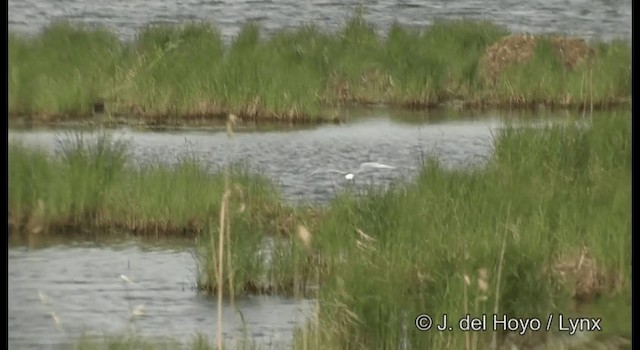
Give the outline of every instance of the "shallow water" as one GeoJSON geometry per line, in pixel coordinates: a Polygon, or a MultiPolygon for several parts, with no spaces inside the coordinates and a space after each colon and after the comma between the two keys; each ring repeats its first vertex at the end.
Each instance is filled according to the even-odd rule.
{"type": "Polygon", "coordinates": [[[592,39],[631,38],[631,0],[538,0],[530,1],[508,0],[454,0],[351,0],[343,1],[321,0],[138,0],[128,1],[70,0],[8,0],[9,29],[26,32],[37,31],[53,20],[63,19],[91,24],[107,25],[115,30],[121,38],[132,39],[137,29],[151,23],[176,23],[198,20],[211,21],[216,23],[227,40],[237,33],[240,27],[248,21],[256,21],[264,27],[267,33],[283,28],[298,27],[306,23],[314,23],[323,28],[334,29],[340,26],[359,4],[364,10],[366,19],[373,23],[381,30],[385,30],[395,21],[405,25],[418,26],[428,25],[436,19],[468,18],[485,19],[505,26],[514,32],[560,32],[592,39]]]}
{"type": "MultiPolygon", "coordinates": [[[[70,344],[80,335],[117,335],[129,332],[158,339],[165,337],[185,343],[190,342],[196,332],[206,335],[212,343],[215,339],[217,299],[198,294],[193,288],[195,276],[195,262],[190,248],[184,247],[170,249],[165,246],[154,246],[128,241],[100,245],[93,243],[54,245],[46,248],[30,249],[25,246],[13,246],[8,252],[8,328],[10,349],[48,348],[70,344]],[[143,315],[132,316],[133,310],[142,304],[143,315]],[[134,283],[122,279],[123,274],[134,283]],[[52,313],[60,320],[57,325],[52,313]]],[[[227,342],[239,341],[246,338],[260,345],[280,347],[291,341],[293,328],[311,314],[312,307],[309,301],[273,296],[255,296],[240,299],[235,302],[244,319],[226,301],[223,307],[223,328],[227,342]]]]}
{"type": "MultiPolygon", "coordinates": [[[[384,110],[373,110],[365,117],[357,117],[343,125],[324,125],[312,128],[262,131],[258,132],[238,132],[230,139],[223,130],[186,130],[162,131],[136,130],[129,128],[108,129],[114,138],[127,142],[135,160],[143,163],[147,161],[173,163],[186,156],[194,157],[214,170],[230,163],[244,163],[253,171],[264,175],[279,186],[284,200],[290,203],[325,203],[347,186],[384,186],[395,182],[412,180],[427,157],[436,157],[444,167],[455,168],[480,166],[491,157],[493,137],[500,127],[509,122],[532,124],[566,120],[566,113],[541,113],[537,115],[492,113],[444,118],[429,112],[396,115],[384,110]],[[362,162],[377,162],[394,167],[394,169],[368,169],[356,174],[354,181],[348,181],[344,176],[330,170],[356,171],[362,162]]],[[[73,137],[73,132],[61,129],[10,129],[9,139],[55,152],[59,141],[73,137]]],[[[84,131],[85,137],[96,136],[98,131],[84,131]]]]}
{"type": "MultiPolygon", "coordinates": [[[[492,134],[503,122],[500,116],[491,115],[480,118],[462,118],[445,121],[425,121],[401,122],[380,111],[372,117],[358,119],[345,125],[326,125],[311,129],[238,133],[230,140],[224,131],[181,131],[164,132],[138,131],[127,128],[111,130],[115,137],[128,142],[136,159],[147,161],[175,162],[181,156],[192,155],[201,161],[216,168],[230,162],[244,162],[253,170],[264,174],[279,185],[284,199],[292,203],[311,202],[325,202],[333,197],[337,190],[349,184],[343,175],[327,172],[331,169],[353,171],[363,162],[378,162],[395,167],[395,169],[373,169],[356,174],[355,181],[357,185],[384,185],[395,181],[406,180],[415,175],[423,159],[429,156],[436,156],[446,167],[464,167],[482,164],[491,154],[492,134]]],[[[65,131],[46,129],[42,130],[11,130],[9,136],[11,140],[20,140],[26,144],[42,146],[54,151],[56,142],[69,136],[65,131]]]]}

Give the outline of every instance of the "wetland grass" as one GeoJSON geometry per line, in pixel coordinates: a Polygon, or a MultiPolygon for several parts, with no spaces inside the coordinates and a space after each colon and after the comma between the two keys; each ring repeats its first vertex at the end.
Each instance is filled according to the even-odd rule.
{"type": "MultiPolygon", "coordinates": [[[[217,223],[212,219],[203,233],[197,246],[198,272],[198,288],[217,295],[219,306],[222,302],[223,294],[227,294],[232,305],[236,297],[249,294],[276,294],[297,295],[304,292],[312,270],[310,239],[309,234],[301,239],[301,224],[306,223],[312,225],[316,223],[319,211],[315,208],[305,207],[294,208],[275,202],[268,205],[262,205],[259,211],[239,222],[237,213],[243,213],[247,210],[243,193],[239,191],[241,183],[236,183],[238,176],[232,176],[227,168],[217,223]],[[269,233],[263,230],[242,228],[252,221],[255,227],[269,227],[269,233]]],[[[230,115],[227,124],[228,135],[232,138],[235,116],[230,115]]],[[[217,331],[221,332],[222,315],[218,314],[219,325],[217,331]]],[[[217,334],[218,340],[222,336],[217,334]]],[[[218,349],[222,345],[218,342],[218,349]]]]}
{"type": "Polygon", "coordinates": [[[39,34],[29,37],[11,33],[9,39],[9,119],[27,116],[36,124],[71,119],[88,122],[100,116],[99,120],[116,122],[129,120],[150,125],[202,123],[221,121],[231,112],[244,120],[302,122],[335,120],[342,117],[341,109],[347,105],[380,103],[410,108],[428,108],[446,105],[457,107],[529,107],[541,104],[553,107],[583,107],[604,108],[628,102],[630,98],[631,61],[630,46],[625,42],[587,43],[577,39],[563,39],[558,36],[512,36],[505,29],[489,22],[468,20],[440,21],[422,29],[411,29],[395,24],[382,36],[359,15],[354,15],[336,32],[323,31],[313,26],[278,31],[266,37],[257,24],[247,23],[230,43],[224,43],[218,30],[211,24],[193,23],[181,26],[154,25],[143,28],[132,42],[121,42],[108,30],[65,23],[53,23],[39,34]]]}
{"type": "MultiPolygon", "coordinates": [[[[310,250],[321,257],[323,270],[318,282],[316,318],[299,328],[294,337],[293,349],[393,348],[479,349],[546,346],[550,348],[600,348],[614,346],[630,347],[631,323],[631,234],[630,227],[631,151],[630,116],[621,113],[596,117],[570,125],[552,125],[541,127],[505,127],[496,134],[493,155],[484,167],[470,170],[445,170],[435,159],[428,159],[416,181],[386,190],[371,189],[357,198],[348,192],[338,196],[315,224],[283,239],[289,243],[285,263],[271,270],[290,277],[296,274],[292,252],[304,258],[310,250]],[[457,321],[467,314],[477,318],[486,313],[489,330],[493,315],[540,320],[542,331],[461,332],[457,321]],[[601,318],[602,332],[586,332],[571,336],[560,330],[559,315],[566,317],[601,318]],[[414,328],[415,317],[423,313],[431,315],[438,326],[445,313],[452,330],[421,332],[414,328]],[[544,331],[549,314],[555,315],[549,332],[544,331]]],[[[231,254],[235,284],[255,259],[255,250],[243,248],[245,231],[236,232],[241,222],[232,217],[231,254]]],[[[216,245],[204,244],[217,252],[216,245]]],[[[253,276],[268,275],[261,271],[253,276]]]]}
{"type": "MultiPolygon", "coordinates": [[[[36,226],[38,232],[54,231],[66,227],[88,231],[102,229],[120,229],[140,234],[169,235],[175,234],[192,236],[206,229],[209,219],[220,209],[220,202],[214,199],[224,193],[225,177],[223,173],[200,163],[194,157],[184,157],[169,165],[158,161],[134,162],[124,143],[101,136],[95,139],[80,136],[61,141],[56,154],[11,142],[9,146],[9,195],[10,227],[16,231],[33,230],[36,226]]],[[[256,207],[263,207],[265,213],[276,215],[276,208],[269,211],[267,207],[278,207],[278,194],[274,186],[264,179],[252,174],[243,165],[233,165],[230,173],[245,210],[241,211],[234,208],[233,216],[238,230],[249,229],[250,222],[256,222],[256,231],[268,230],[271,218],[258,216],[263,210],[256,211],[256,207]]]]}
{"type": "MultiPolygon", "coordinates": [[[[252,276],[280,276],[264,285],[276,286],[274,292],[288,293],[292,287],[276,288],[285,281],[295,284],[298,279],[312,279],[318,286],[317,320],[300,328],[294,340],[294,348],[312,349],[375,348],[419,348],[480,349],[509,346],[526,347],[544,344],[551,347],[580,348],[630,344],[630,279],[631,253],[630,215],[631,157],[630,118],[622,113],[578,121],[574,124],[537,127],[504,127],[496,136],[493,156],[483,168],[469,170],[446,170],[434,160],[428,160],[414,183],[397,185],[389,190],[370,189],[363,197],[346,192],[337,197],[310,230],[301,225],[295,236],[278,240],[285,259],[259,266],[270,272],[253,270],[252,276]],[[555,315],[549,332],[515,329],[493,332],[460,332],[457,321],[467,314],[477,317],[487,314],[490,329],[493,315],[540,320],[543,328],[549,314],[555,315]],[[567,317],[600,318],[603,331],[570,336],[566,333],[567,317]],[[420,332],[413,327],[416,316],[427,312],[439,325],[445,313],[452,332],[420,332]],[[306,259],[310,253],[319,256],[320,262],[306,259]],[[565,318],[561,331],[560,314],[565,318]]],[[[255,250],[250,254],[243,253],[242,242],[234,241],[231,255],[239,275],[250,269],[241,266],[255,259],[255,250]]]]}
{"type": "MultiPolygon", "coordinates": [[[[436,160],[428,159],[415,181],[383,190],[371,189],[362,196],[341,193],[312,225],[305,213],[268,206],[247,209],[255,203],[274,201],[271,192],[263,187],[228,196],[228,206],[222,211],[218,199],[236,184],[255,184],[232,172],[225,186],[224,175],[212,176],[191,162],[171,168],[161,168],[160,180],[134,182],[136,170],[149,180],[155,173],[144,167],[131,168],[114,143],[104,143],[109,151],[92,150],[91,157],[54,158],[10,144],[10,206],[12,215],[23,216],[38,212],[47,224],[59,218],[86,218],[86,212],[94,213],[94,217],[130,218],[115,210],[124,203],[146,203],[169,205],[158,197],[142,200],[153,191],[154,196],[196,196],[176,204],[190,214],[201,213],[204,220],[211,220],[199,242],[200,288],[211,292],[222,289],[227,296],[265,292],[294,293],[303,279],[313,275],[317,284],[317,320],[302,326],[294,338],[294,348],[315,349],[372,348],[409,348],[480,349],[509,346],[528,347],[541,344],[567,348],[572,341],[579,348],[629,344],[630,328],[631,215],[630,210],[631,170],[631,118],[624,112],[577,120],[575,124],[537,127],[505,127],[496,134],[492,158],[481,168],[458,170],[444,169],[436,160]],[[459,331],[457,321],[468,313],[477,318],[486,313],[490,328],[493,314],[515,318],[537,318],[545,328],[549,313],[554,315],[550,332],[518,330],[470,333],[459,331]],[[270,210],[286,215],[291,234],[275,239],[267,259],[261,222],[247,212],[268,221],[270,210]],[[559,329],[559,316],[601,318],[602,331],[570,336],[559,329]],[[415,317],[423,313],[431,315],[438,326],[446,313],[451,332],[420,332],[414,328],[415,317]],[[114,175],[84,176],[83,187],[72,175],[92,170],[114,175]],[[104,193],[128,193],[112,199],[97,190],[97,183],[110,189],[104,193]],[[218,220],[221,214],[232,223],[227,234],[218,220]],[[145,192],[143,183],[155,184],[145,192]],[[310,254],[320,262],[310,263],[310,254]]],[[[161,216],[183,224],[188,221],[164,207],[161,216]]],[[[142,224],[155,217],[147,209],[133,213],[142,224]]],[[[64,154],[75,154],[71,146],[64,154]]]]}
{"type": "Polygon", "coordinates": [[[492,341],[502,347],[511,344],[520,347],[565,341],[572,338],[559,332],[558,316],[602,318],[602,332],[587,332],[578,348],[631,338],[630,308],[631,237],[630,224],[631,156],[630,117],[624,114],[595,119],[587,126],[550,126],[542,128],[506,128],[497,134],[493,157],[484,168],[472,170],[445,170],[435,161],[428,161],[416,182],[387,191],[371,191],[366,198],[339,197],[335,200],[313,236],[319,252],[325,255],[328,271],[319,292],[319,323],[309,325],[304,336],[298,333],[297,345],[304,348],[400,348],[406,343],[409,348],[478,349],[490,348],[492,341]],[[511,318],[539,318],[544,326],[549,314],[556,315],[550,331],[528,332],[522,336],[506,331],[468,333],[459,331],[457,321],[467,313],[475,317],[507,314],[511,318]],[[430,314],[438,325],[446,313],[453,332],[420,332],[412,325],[420,313],[430,314]]]}
{"type": "Polygon", "coordinates": [[[250,172],[243,164],[234,164],[216,171],[189,155],[179,158],[172,164],[156,161],[135,162],[129,152],[129,145],[106,134],[90,137],[77,133],[61,138],[54,153],[13,142],[9,143],[9,227],[12,234],[34,238],[44,235],[82,232],[85,238],[114,233],[130,233],[143,236],[162,237],[182,236],[196,238],[198,270],[198,289],[221,295],[223,285],[231,300],[237,295],[252,293],[274,294],[291,294],[305,288],[309,253],[293,236],[298,223],[314,224],[319,211],[314,208],[292,208],[282,203],[277,190],[268,180],[250,172]]]}

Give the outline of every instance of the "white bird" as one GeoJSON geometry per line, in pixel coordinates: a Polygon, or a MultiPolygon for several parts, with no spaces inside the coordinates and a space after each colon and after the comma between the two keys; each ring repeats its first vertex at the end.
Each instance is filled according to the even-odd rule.
{"type": "Polygon", "coordinates": [[[365,162],[360,164],[359,168],[352,172],[339,170],[335,169],[320,169],[315,171],[310,175],[314,175],[320,172],[324,172],[337,173],[343,174],[346,180],[353,180],[356,174],[366,170],[373,169],[394,169],[396,167],[376,162],[365,162]]]}
{"type": "Polygon", "coordinates": [[[120,279],[121,279],[126,282],[131,284],[135,283],[133,281],[129,279],[126,275],[122,274],[120,275],[120,279]]]}

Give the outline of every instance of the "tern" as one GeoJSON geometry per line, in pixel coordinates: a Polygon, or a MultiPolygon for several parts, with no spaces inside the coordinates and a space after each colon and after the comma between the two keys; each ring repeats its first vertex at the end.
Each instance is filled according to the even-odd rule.
{"type": "Polygon", "coordinates": [[[346,180],[353,180],[356,174],[366,170],[373,169],[395,169],[396,167],[380,163],[374,162],[365,162],[360,164],[359,168],[354,171],[345,171],[334,169],[320,169],[315,171],[310,175],[314,175],[320,172],[326,172],[343,174],[346,180]]]}
{"type": "Polygon", "coordinates": [[[134,282],[125,275],[123,274],[121,274],[120,277],[120,279],[128,283],[133,284],[134,282]]]}

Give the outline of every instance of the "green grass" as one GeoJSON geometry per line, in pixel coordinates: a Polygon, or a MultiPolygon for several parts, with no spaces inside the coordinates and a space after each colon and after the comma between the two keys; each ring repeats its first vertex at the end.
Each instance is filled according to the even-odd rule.
{"type": "Polygon", "coordinates": [[[268,232],[252,229],[249,222],[232,218],[230,233],[225,235],[225,241],[223,247],[224,263],[223,274],[220,278],[216,273],[216,266],[219,256],[219,232],[217,224],[211,223],[209,230],[203,234],[197,246],[198,288],[213,294],[217,294],[217,288],[220,283],[225,297],[235,298],[249,294],[263,294],[298,295],[304,294],[312,276],[311,265],[304,250],[292,235],[284,236],[274,236],[268,232]]]}
{"type": "Polygon", "coordinates": [[[269,37],[263,35],[259,25],[247,23],[230,43],[223,43],[220,33],[213,24],[195,23],[178,26],[154,25],[141,29],[132,42],[121,42],[109,31],[61,22],[52,24],[37,35],[29,37],[11,33],[9,39],[9,113],[11,117],[28,116],[38,123],[69,118],[88,120],[93,116],[94,103],[104,103],[108,116],[133,118],[147,124],[163,124],[171,121],[216,120],[232,112],[250,120],[295,121],[329,120],[341,116],[341,107],[352,104],[384,103],[413,108],[433,107],[454,102],[470,106],[526,107],[540,103],[551,106],[574,107],[606,107],[630,100],[630,46],[625,42],[593,43],[596,58],[571,70],[558,62],[557,53],[541,39],[533,59],[507,69],[496,82],[490,82],[482,76],[482,58],[487,48],[510,33],[504,29],[489,22],[464,20],[440,21],[422,29],[408,29],[396,23],[383,37],[377,34],[372,25],[356,13],[336,33],[330,33],[313,26],[278,31],[269,37]]]}
{"type": "Polygon", "coordinates": [[[191,156],[180,157],[174,165],[153,161],[135,162],[130,154],[126,143],[103,134],[90,138],[75,132],[59,140],[57,153],[52,155],[41,149],[28,148],[18,143],[9,143],[9,227],[19,235],[64,234],[107,235],[111,232],[130,232],[146,236],[166,237],[185,236],[198,238],[198,285],[200,289],[213,292],[218,282],[212,263],[215,256],[222,194],[225,190],[225,173],[229,174],[231,194],[228,211],[232,231],[229,267],[225,275],[233,275],[232,282],[234,294],[259,293],[291,293],[304,288],[306,257],[297,244],[291,242],[291,235],[299,218],[311,218],[314,209],[292,208],[282,205],[276,187],[264,178],[250,172],[243,164],[232,165],[227,171],[212,169],[199,163],[191,156]],[[273,239],[273,255],[271,264],[260,256],[266,238],[273,239]]]}
{"type": "Polygon", "coordinates": [[[56,223],[94,225],[119,223],[123,228],[183,229],[199,219],[198,264],[199,288],[214,293],[221,283],[226,297],[252,293],[300,293],[308,283],[318,283],[319,321],[300,329],[294,340],[298,348],[398,348],[405,341],[413,348],[486,348],[492,340],[493,332],[418,332],[412,325],[417,314],[426,313],[438,320],[446,313],[451,323],[468,313],[540,319],[543,326],[550,312],[557,316],[550,332],[530,332],[518,338],[502,331],[496,334],[497,342],[518,344],[563,341],[558,331],[558,315],[602,318],[603,331],[589,335],[589,346],[630,338],[631,206],[631,118],[624,112],[601,114],[569,124],[534,127],[504,127],[495,136],[493,156],[482,169],[446,170],[436,160],[428,158],[414,183],[397,184],[389,190],[369,189],[357,196],[345,191],[324,210],[282,206],[270,185],[240,170],[231,171],[229,188],[233,189],[227,212],[230,225],[226,238],[223,276],[217,276],[214,268],[218,250],[220,200],[225,187],[223,174],[212,175],[188,157],[173,167],[154,165],[132,166],[124,145],[105,139],[91,144],[81,138],[71,141],[57,158],[10,143],[9,156],[9,206],[13,223],[19,222],[28,230],[56,223]],[[266,236],[274,240],[274,258],[269,264],[260,258],[266,236]],[[311,232],[310,245],[294,234],[296,225],[305,225],[311,232]]]}
{"type": "Polygon", "coordinates": [[[497,81],[493,90],[483,94],[483,98],[499,100],[509,97],[512,104],[526,103],[533,104],[537,103],[551,106],[558,105],[562,106],[569,105],[580,106],[587,109],[593,106],[601,108],[614,105],[621,99],[628,95],[631,82],[628,43],[621,41],[614,41],[606,44],[600,43],[593,46],[597,59],[590,64],[583,63],[568,71],[554,51],[553,47],[548,40],[543,40],[537,46],[534,57],[525,64],[513,66],[507,69],[497,81]]]}
{"type": "MultiPolygon", "coordinates": [[[[485,168],[469,171],[445,170],[433,160],[428,162],[415,183],[388,191],[370,190],[362,200],[346,195],[336,199],[314,234],[316,249],[326,257],[327,271],[320,292],[319,324],[309,328],[305,339],[301,336],[296,340],[313,348],[398,348],[404,339],[414,348],[468,348],[467,341],[485,349],[491,341],[491,331],[473,335],[459,331],[445,332],[419,332],[412,325],[417,314],[426,313],[440,320],[447,313],[449,320],[457,320],[465,314],[507,314],[513,317],[546,319],[549,313],[602,317],[603,332],[593,335],[600,339],[612,336],[630,337],[630,302],[631,242],[630,225],[631,155],[630,118],[626,114],[595,118],[588,127],[554,126],[541,129],[507,127],[497,135],[493,158],[485,168]],[[372,242],[360,237],[356,228],[374,238],[372,242]]],[[[540,341],[548,334],[544,332],[529,332],[528,336],[516,338],[515,342],[540,341]]]]}
{"type": "MultiPolygon", "coordinates": [[[[41,149],[32,149],[15,142],[9,145],[9,198],[10,220],[12,227],[18,230],[32,230],[37,227],[44,231],[71,226],[77,228],[119,228],[143,233],[180,234],[194,234],[205,230],[209,219],[217,216],[224,187],[224,172],[199,164],[194,157],[184,157],[177,160],[173,166],[154,161],[135,162],[129,153],[127,144],[104,135],[92,139],[79,134],[72,134],[59,142],[58,152],[52,155],[41,149]]],[[[257,217],[257,209],[277,205],[279,195],[275,187],[266,180],[251,173],[242,164],[231,167],[231,177],[236,185],[236,191],[246,210],[233,218],[240,222],[247,221],[260,222],[263,228],[269,223],[264,219],[257,217]],[[256,216],[254,220],[246,219],[251,215],[256,216]]]]}

